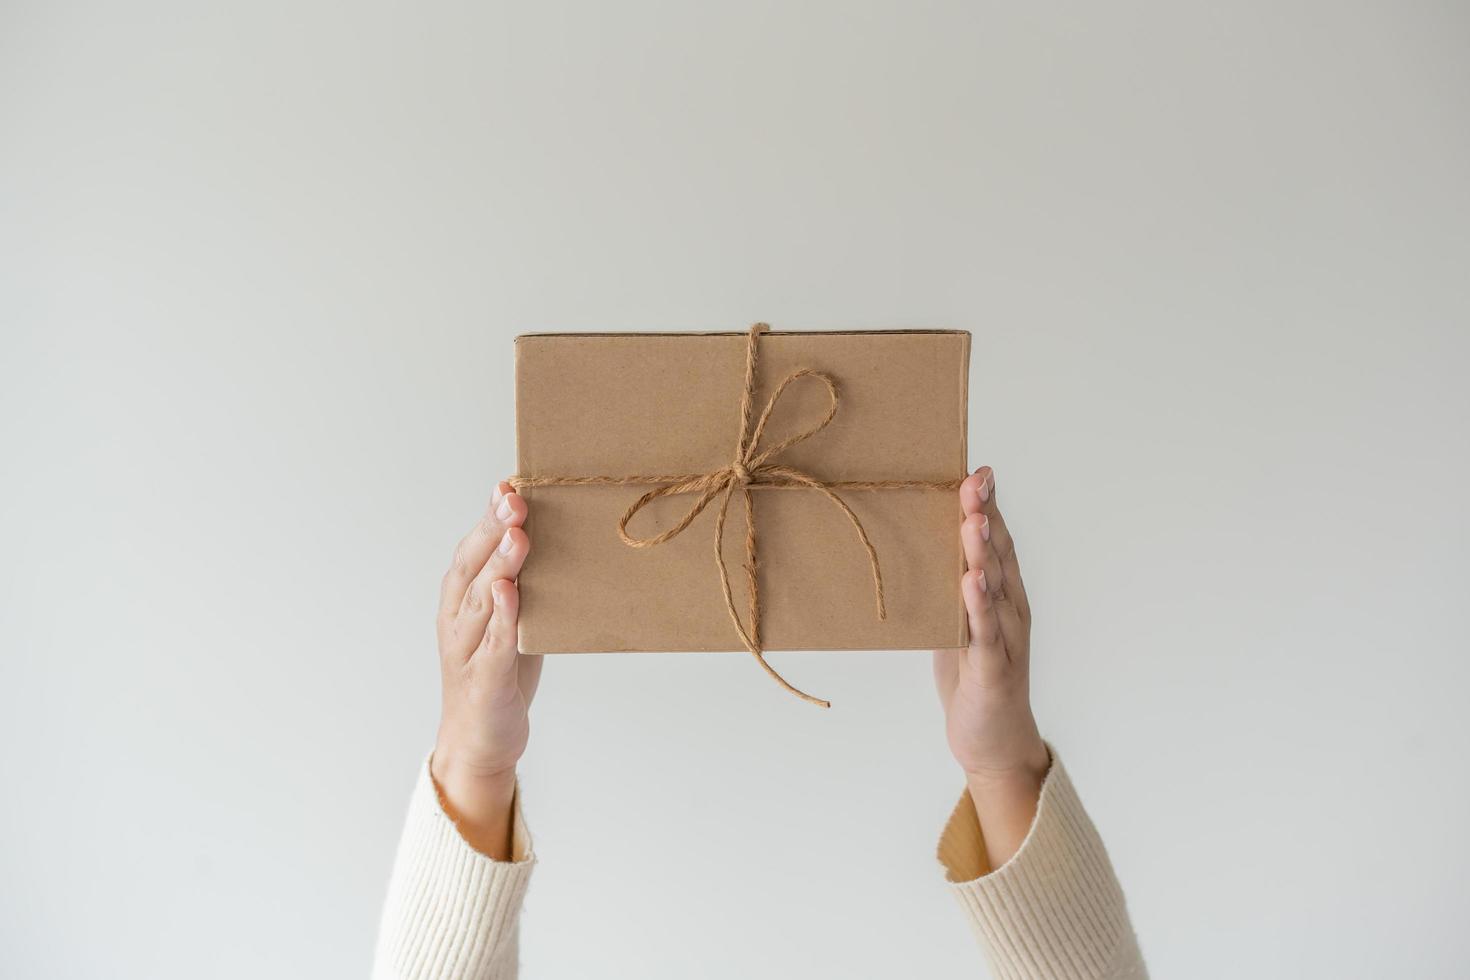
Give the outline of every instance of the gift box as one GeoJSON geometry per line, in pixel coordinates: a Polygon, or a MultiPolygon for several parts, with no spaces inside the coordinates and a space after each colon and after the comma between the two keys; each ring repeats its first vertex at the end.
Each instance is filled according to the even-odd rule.
{"type": "Polygon", "coordinates": [[[966,472],[969,334],[963,331],[911,330],[804,332],[770,331],[759,323],[747,333],[529,334],[515,341],[517,488],[529,502],[530,555],[521,573],[520,645],[525,654],[663,651],[749,651],[779,680],[760,655],[767,650],[895,650],[963,646],[967,622],[958,585],[963,567],[956,488],[966,472]]]}

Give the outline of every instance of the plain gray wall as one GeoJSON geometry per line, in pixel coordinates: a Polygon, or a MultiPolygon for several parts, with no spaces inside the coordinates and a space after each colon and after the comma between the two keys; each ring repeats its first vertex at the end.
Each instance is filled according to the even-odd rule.
{"type": "MultiPolygon", "coordinates": [[[[1035,704],[1110,846],[1156,977],[1461,977],[1470,952],[1467,603],[1470,265],[1470,15],[1457,3],[690,4],[77,3],[5,1],[0,26],[0,501],[0,974],[21,977],[361,977],[409,787],[437,724],[434,593],[453,544],[513,462],[510,337],[531,330],[949,327],[974,331],[972,460],[993,463],[1036,607],[1035,704]]],[[[547,664],[523,779],[540,865],[523,919],[526,980],[980,975],[979,955],[933,864],[933,844],[961,781],[946,752],[926,654],[775,655],[793,681],[836,702],[827,714],[785,696],[743,655],[556,658],[547,664]]]]}

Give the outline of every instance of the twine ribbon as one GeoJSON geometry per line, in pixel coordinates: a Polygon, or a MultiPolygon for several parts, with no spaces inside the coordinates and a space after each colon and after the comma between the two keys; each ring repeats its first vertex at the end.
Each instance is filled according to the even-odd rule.
{"type": "Polygon", "coordinates": [[[507,481],[518,490],[541,486],[636,485],[658,484],[631,504],[617,523],[619,537],[628,547],[653,548],[672,539],[689,527],[712,502],[719,498],[714,527],[714,556],[727,611],[744,646],[775,681],[798,698],[826,708],[830,702],[810,695],[792,686],[766,661],[761,643],[760,624],[761,608],[757,569],[757,540],[752,491],[762,489],[810,489],[821,494],[841,511],[852,527],[867,556],[873,582],[877,619],[887,620],[883,581],[878,555],[860,519],[836,491],[896,489],[954,490],[961,481],[825,481],[773,460],[777,455],[823,430],[834,418],[841,400],[836,380],[828,374],[803,367],[782,379],[752,426],[759,335],[770,328],[759,322],[748,331],[740,433],[731,464],[704,474],[681,475],[587,476],[514,476],[507,481]],[[768,448],[759,448],[767,423],[788,386],[804,378],[814,378],[825,385],[829,398],[828,410],[819,423],[768,448]],[[742,495],[746,529],[747,620],[743,621],[737,610],[724,553],[724,529],[731,500],[737,491],[742,495]],[[652,537],[636,537],[627,532],[630,521],[646,506],[658,498],[683,494],[697,495],[688,512],[674,526],[652,537]]]}

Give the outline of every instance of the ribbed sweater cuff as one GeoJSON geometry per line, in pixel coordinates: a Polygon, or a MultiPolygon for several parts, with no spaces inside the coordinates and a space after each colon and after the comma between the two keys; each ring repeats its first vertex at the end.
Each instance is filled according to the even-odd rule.
{"type": "Polygon", "coordinates": [[[413,980],[442,977],[508,980],[516,976],[518,923],[521,905],[535,862],[520,808],[519,785],[514,796],[514,861],[497,861],[469,847],[441,806],[426,760],[418,775],[396,857],[380,928],[374,979],[413,980]]]}
{"type": "Polygon", "coordinates": [[[999,869],[985,874],[983,836],[969,792],[963,792],[941,838],[938,857],[948,872],[951,889],[970,920],[999,980],[1130,980],[1146,976],[1118,882],[1102,842],[1054,749],[1052,765],[1041,791],[1035,821],[1017,853],[999,869]]]}

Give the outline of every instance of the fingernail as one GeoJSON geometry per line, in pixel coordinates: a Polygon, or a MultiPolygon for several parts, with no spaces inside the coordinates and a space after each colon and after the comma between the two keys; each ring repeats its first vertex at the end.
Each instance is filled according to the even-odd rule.
{"type": "Polygon", "coordinates": [[[990,497],[993,484],[993,473],[986,475],[979,489],[979,498],[982,503],[988,501],[990,497]]]}
{"type": "Polygon", "coordinates": [[[510,532],[507,530],[503,535],[497,549],[499,553],[504,554],[508,553],[511,549],[513,544],[510,532]]]}
{"type": "Polygon", "coordinates": [[[988,524],[988,517],[982,521],[980,532],[983,541],[989,541],[990,537],[990,532],[988,524]]]}
{"type": "Polygon", "coordinates": [[[988,591],[986,577],[984,570],[983,569],[979,571],[978,584],[979,589],[983,592],[988,591]]]}
{"type": "Polygon", "coordinates": [[[500,484],[497,484],[492,491],[491,506],[498,504],[502,497],[502,493],[500,488],[500,484]]]}
{"type": "Polygon", "coordinates": [[[496,509],[496,514],[498,518],[503,520],[511,518],[512,513],[512,509],[509,501],[508,494],[500,499],[499,503],[496,509]]]}

